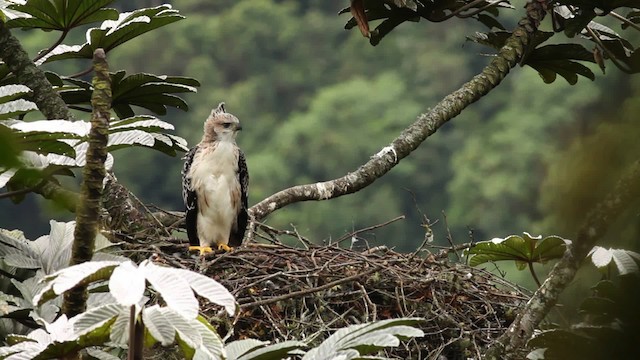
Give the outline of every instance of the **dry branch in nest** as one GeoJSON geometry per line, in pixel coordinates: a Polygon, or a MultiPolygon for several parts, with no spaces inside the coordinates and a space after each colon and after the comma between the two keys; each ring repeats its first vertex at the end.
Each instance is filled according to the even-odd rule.
{"type": "Polygon", "coordinates": [[[157,261],[203,273],[219,281],[234,294],[241,308],[235,319],[220,318],[220,309],[206,303],[202,310],[222,336],[278,341],[295,339],[317,344],[335,330],[347,325],[397,317],[421,317],[425,319],[421,327],[426,335],[390,352],[389,357],[410,359],[438,358],[442,354],[448,359],[480,358],[480,352],[502,334],[514,318],[518,308],[531,297],[528,292],[491,273],[464,265],[436,261],[436,257],[397,253],[383,246],[362,251],[356,251],[339,247],[335,244],[323,246],[312,245],[302,239],[304,248],[289,246],[275,240],[265,243],[249,243],[228,253],[210,255],[203,259],[186,253],[186,244],[167,243],[154,245],[154,249],[137,249],[133,251],[146,258],[153,252],[157,261]]]}

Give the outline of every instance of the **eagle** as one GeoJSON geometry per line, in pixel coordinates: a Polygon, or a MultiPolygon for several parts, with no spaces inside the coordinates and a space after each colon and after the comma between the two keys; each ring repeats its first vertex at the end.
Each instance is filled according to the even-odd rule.
{"type": "Polygon", "coordinates": [[[219,250],[229,251],[234,247],[241,246],[248,220],[247,202],[249,177],[245,156],[237,145],[235,140],[238,133],[242,128],[237,117],[226,111],[224,103],[220,103],[211,113],[204,123],[204,133],[201,141],[185,154],[182,175],[182,194],[186,210],[186,229],[190,245],[189,250],[199,250],[201,255],[211,252],[214,245],[219,250]]]}

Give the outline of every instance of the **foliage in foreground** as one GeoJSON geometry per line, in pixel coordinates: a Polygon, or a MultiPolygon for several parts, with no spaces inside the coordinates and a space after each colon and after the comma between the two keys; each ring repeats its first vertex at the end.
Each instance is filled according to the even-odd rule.
{"type": "MultiPolygon", "coordinates": [[[[106,350],[114,352],[133,346],[129,330],[132,321],[144,325],[144,345],[149,346],[158,343],[163,346],[178,345],[187,359],[281,359],[294,354],[302,355],[305,360],[334,359],[353,359],[376,352],[385,347],[398,346],[401,340],[423,336],[423,332],[415,327],[419,322],[418,318],[393,319],[351,326],[337,331],[316,348],[304,353],[309,344],[299,341],[287,341],[274,344],[252,339],[239,340],[225,344],[216,331],[199,312],[199,305],[196,294],[214,304],[221,306],[230,317],[235,313],[237,305],[233,296],[220,284],[207,276],[190,271],[159,266],[146,260],[137,266],[129,260],[106,253],[92,261],[66,268],[72,247],[74,223],[52,223],[52,233],[35,241],[28,240],[16,232],[0,231],[0,251],[3,263],[15,275],[18,269],[33,269],[32,276],[21,282],[12,280],[12,291],[18,295],[0,294],[4,307],[3,317],[29,324],[34,329],[24,335],[10,335],[6,338],[9,345],[0,349],[0,358],[13,359],[52,359],[90,347],[94,355],[106,350]],[[71,318],[58,314],[61,294],[78,285],[88,285],[91,293],[88,311],[71,318]],[[158,299],[165,305],[157,305],[158,299]]],[[[113,245],[101,236],[96,248],[105,249],[113,245]]]]}

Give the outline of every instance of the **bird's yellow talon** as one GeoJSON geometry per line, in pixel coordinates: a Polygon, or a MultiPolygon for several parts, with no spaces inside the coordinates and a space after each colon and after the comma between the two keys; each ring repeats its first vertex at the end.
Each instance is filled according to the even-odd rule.
{"type": "Polygon", "coordinates": [[[222,250],[226,252],[229,252],[233,250],[233,248],[228,246],[229,245],[221,243],[219,244],[218,245],[218,250],[222,250]]]}
{"type": "Polygon", "coordinates": [[[211,247],[207,246],[189,246],[189,251],[199,251],[200,255],[200,256],[213,252],[213,249],[211,247]]]}

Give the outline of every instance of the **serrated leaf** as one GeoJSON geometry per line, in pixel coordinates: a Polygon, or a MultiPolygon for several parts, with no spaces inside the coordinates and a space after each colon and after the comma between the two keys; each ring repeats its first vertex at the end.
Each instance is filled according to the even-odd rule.
{"type": "Polygon", "coordinates": [[[0,103],[0,120],[13,118],[19,115],[23,115],[32,111],[37,111],[38,109],[36,105],[33,102],[21,99],[0,103]]]}
{"type": "Polygon", "coordinates": [[[18,98],[31,92],[31,91],[27,86],[19,84],[12,84],[10,85],[0,86],[0,103],[4,103],[18,98]]]}

